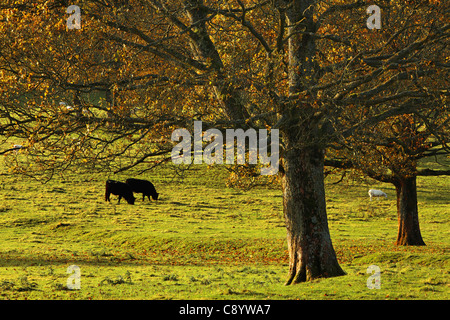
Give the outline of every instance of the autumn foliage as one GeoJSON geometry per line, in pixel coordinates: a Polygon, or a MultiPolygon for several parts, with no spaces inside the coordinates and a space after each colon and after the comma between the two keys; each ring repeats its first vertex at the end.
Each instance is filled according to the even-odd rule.
{"type": "MultiPolygon", "coordinates": [[[[138,166],[144,171],[170,161],[171,133],[176,128],[192,128],[193,120],[202,120],[206,127],[225,128],[259,128],[280,129],[282,156],[280,175],[290,256],[289,283],[345,274],[338,264],[328,231],[323,176],[325,151],[331,147],[341,156],[382,176],[389,170],[407,175],[414,171],[415,159],[410,155],[425,152],[439,143],[445,146],[444,133],[448,133],[448,41],[450,28],[446,3],[439,1],[381,1],[382,29],[369,30],[366,26],[368,4],[363,1],[255,1],[251,0],[223,1],[180,0],[80,1],[82,28],[70,30],[66,27],[68,1],[10,1],[0,4],[0,133],[6,141],[13,137],[22,138],[26,147],[21,162],[10,161],[12,171],[46,178],[72,167],[111,172],[119,172],[138,166]]],[[[245,171],[251,175],[259,168],[232,168],[234,174],[245,171]]]]}

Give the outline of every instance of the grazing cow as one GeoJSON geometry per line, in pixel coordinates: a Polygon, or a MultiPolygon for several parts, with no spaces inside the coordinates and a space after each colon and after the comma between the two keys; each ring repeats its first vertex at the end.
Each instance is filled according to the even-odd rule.
{"type": "Polygon", "coordinates": [[[372,197],[383,197],[387,198],[387,194],[381,191],[382,190],[370,189],[368,192],[368,193],[370,197],[370,201],[372,201],[372,197]]]}
{"type": "Polygon", "coordinates": [[[153,200],[157,200],[159,195],[156,191],[156,190],[154,186],[150,181],[130,178],[126,180],[126,183],[130,186],[133,191],[134,192],[143,194],[143,201],[145,200],[145,196],[147,196],[150,202],[150,196],[152,196],[153,200]]]}
{"type": "Polygon", "coordinates": [[[118,195],[119,196],[118,201],[119,204],[122,197],[130,204],[134,204],[136,198],[134,197],[133,192],[131,188],[128,184],[125,183],[112,180],[107,180],[106,182],[105,201],[110,201],[110,194],[118,195]]]}

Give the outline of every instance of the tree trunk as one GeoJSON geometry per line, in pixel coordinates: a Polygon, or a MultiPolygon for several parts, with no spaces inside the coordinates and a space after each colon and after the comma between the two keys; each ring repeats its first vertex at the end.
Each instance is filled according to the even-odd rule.
{"type": "Polygon", "coordinates": [[[327,220],[323,171],[324,153],[322,149],[314,147],[299,149],[291,149],[285,152],[283,160],[283,175],[282,179],[284,214],[287,231],[287,239],[289,254],[289,275],[286,285],[307,281],[317,278],[338,276],[346,274],[339,265],[330,237],[327,220]]]}
{"type": "MultiPolygon", "coordinates": [[[[282,178],[284,214],[287,231],[287,239],[289,254],[289,276],[286,284],[297,283],[311,280],[317,278],[338,276],[346,274],[339,265],[332,244],[329,232],[327,220],[323,171],[324,167],[324,149],[321,145],[322,138],[319,133],[318,121],[314,115],[316,110],[311,106],[305,104],[295,103],[283,111],[283,117],[289,123],[280,127],[283,131],[284,141],[283,169],[282,178]]],[[[289,94],[291,98],[309,86],[316,84],[313,76],[317,71],[315,38],[303,32],[315,33],[314,13],[317,4],[312,0],[294,0],[285,12],[287,22],[289,62],[289,94]]]]}
{"type": "Polygon", "coordinates": [[[396,188],[397,196],[398,230],[396,245],[425,245],[421,235],[418,216],[417,196],[416,177],[412,177],[398,179],[395,184],[396,188]]]}

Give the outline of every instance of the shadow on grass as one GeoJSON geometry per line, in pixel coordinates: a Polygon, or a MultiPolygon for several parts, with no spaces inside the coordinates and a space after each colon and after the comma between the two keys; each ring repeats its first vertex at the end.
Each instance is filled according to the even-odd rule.
{"type": "Polygon", "coordinates": [[[0,267],[19,267],[42,266],[69,265],[73,264],[97,266],[123,266],[148,265],[161,264],[158,261],[147,258],[145,259],[137,258],[130,254],[125,254],[121,256],[113,255],[92,255],[86,254],[75,256],[32,256],[32,254],[20,253],[0,253],[0,267]]]}
{"type": "Polygon", "coordinates": [[[437,203],[442,204],[449,204],[450,202],[450,197],[448,193],[446,192],[440,192],[431,190],[427,190],[424,188],[420,189],[418,189],[418,200],[432,203],[437,204],[437,203]]]}

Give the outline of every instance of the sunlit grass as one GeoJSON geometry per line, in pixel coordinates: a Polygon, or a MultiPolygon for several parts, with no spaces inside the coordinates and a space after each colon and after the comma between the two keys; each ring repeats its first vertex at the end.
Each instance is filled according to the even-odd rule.
{"type": "MultiPolygon", "coordinates": [[[[64,179],[58,177],[45,184],[20,176],[3,175],[0,187],[0,298],[5,299],[368,299],[449,299],[449,265],[449,181],[444,177],[419,178],[419,209],[422,234],[427,247],[395,247],[397,227],[395,189],[389,184],[375,184],[388,193],[389,199],[369,202],[367,191],[373,184],[348,182],[332,185],[339,177],[327,179],[327,201],[330,231],[338,259],[348,275],[285,287],[288,259],[282,208],[281,191],[276,188],[257,188],[246,191],[226,188],[223,179],[227,173],[219,167],[208,170],[200,165],[196,171],[188,173],[184,180],[175,179],[167,168],[141,177],[153,181],[161,196],[159,201],[143,202],[139,197],[134,207],[122,202],[119,206],[115,197],[110,204],[104,201],[104,183],[107,177],[97,174],[67,174],[64,179]],[[381,268],[381,289],[368,290],[366,268],[373,263],[381,268]],[[67,267],[74,264],[81,268],[81,290],[68,290],[66,284],[68,278],[67,267]]],[[[113,178],[123,181],[134,174],[128,173],[113,178]]]]}

